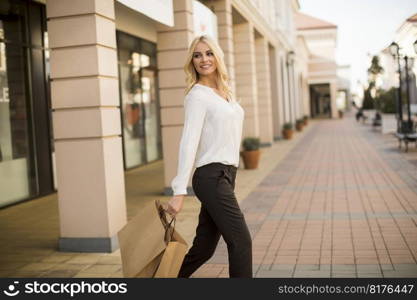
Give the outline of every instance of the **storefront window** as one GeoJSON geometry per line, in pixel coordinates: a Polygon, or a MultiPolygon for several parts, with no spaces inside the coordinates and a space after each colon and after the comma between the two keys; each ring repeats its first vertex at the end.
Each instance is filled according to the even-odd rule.
{"type": "Polygon", "coordinates": [[[48,91],[44,39],[46,32],[46,13],[44,5],[34,1],[18,0],[1,0],[0,11],[0,207],[51,193],[53,191],[51,169],[50,147],[48,142],[50,129],[48,126],[50,118],[50,107],[48,103],[48,91]]]}
{"type": "Polygon", "coordinates": [[[156,64],[156,47],[154,44],[121,32],[117,32],[119,64],[121,103],[123,130],[123,140],[125,164],[125,168],[132,168],[161,158],[161,138],[159,126],[159,111],[157,95],[156,64]]]}
{"type": "Polygon", "coordinates": [[[34,187],[36,186],[33,165],[29,129],[29,116],[27,104],[26,61],[26,56],[25,47],[18,44],[24,40],[22,28],[21,16],[15,15],[0,20],[0,137],[0,207],[21,199],[26,198],[35,193],[34,187]]]}

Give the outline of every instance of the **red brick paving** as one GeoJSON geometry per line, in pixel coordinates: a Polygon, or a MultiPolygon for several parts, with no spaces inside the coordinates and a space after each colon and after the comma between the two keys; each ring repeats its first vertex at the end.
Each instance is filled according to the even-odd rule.
{"type": "MultiPolygon", "coordinates": [[[[411,148],[407,157],[397,149],[395,138],[371,131],[366,125],[357,124],[351,117],[340,120],[327,120],[316,122],[313,128],[286,157],[241,204],[252,234],[254,277],[338,277],[342,276],[349,277],[417,277],[417,212],[417,164],[410,164],[410,155],[416,156],[411,148]]],[[[211,260],[196,272],[193,277],[228,277],[227,251],[223,241],[211,260]]]]}

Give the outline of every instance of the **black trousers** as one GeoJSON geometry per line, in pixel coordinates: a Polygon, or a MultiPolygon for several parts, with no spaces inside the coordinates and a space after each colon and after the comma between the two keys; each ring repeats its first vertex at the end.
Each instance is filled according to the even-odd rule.
{"type": "Polygon", "coordinates": [[[235,181],[237,168],[233,166],[219,163],[212,163],[207,165],[197,168],[192,179],[192,185],[195,193],[201,204],[201,208],[199,216],[199,221],[192,247],[186,255],[180,270],[178,277],[188,277],[198,269],[202,265],[211,258],[214,253],[221,235],[227,244],[229,263],[229,277],[239,277],[252,278],[252,243],[250,234],[243,215],[240,209],[234,193],[235,181]]]}

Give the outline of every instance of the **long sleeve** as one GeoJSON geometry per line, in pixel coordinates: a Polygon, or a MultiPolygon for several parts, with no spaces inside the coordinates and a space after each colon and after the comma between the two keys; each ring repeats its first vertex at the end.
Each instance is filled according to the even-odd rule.
{"type": "Polygon", "coordinates": [[[187,194],[187,186],[195,160],[207,109],[205,101],[202,97],[198,97],[198,93],[189,93],[185,100],[185,112],[184,125],[179,150],[179,154],[177,176],[172,181],[171,186],[175,195],[187,194]]]}

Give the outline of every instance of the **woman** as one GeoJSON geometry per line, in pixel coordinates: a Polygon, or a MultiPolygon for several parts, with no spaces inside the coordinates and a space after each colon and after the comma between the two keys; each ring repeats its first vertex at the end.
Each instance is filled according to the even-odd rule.
{"type": "Polygon", "coordinates": [[[184,126],[180,146],[177,176],[172,181],[173,196],[168,203],[167,212],[174,216],[181,210],[186,189],[193,166],[197,167],[192,179],[193,189],[201,204],[198,224],[193,244],[186,256],[179,273],[179,277],[188,277],[193,273],[214,254],[221,235],[227,244],[229,259],[229,277],[252,277],[252,247],[250,234],[234,193],[236,172],[239,162],[239,153],[242,131],[244,112],[238,103],[232,99],[232,95],[228,82],[228,77],[223,58],[223,52],[213,40],[206,36],[199,36],[191,43],[184,69],[187,77],[187,85],[185,101],[185,115],[184,126]]]}

